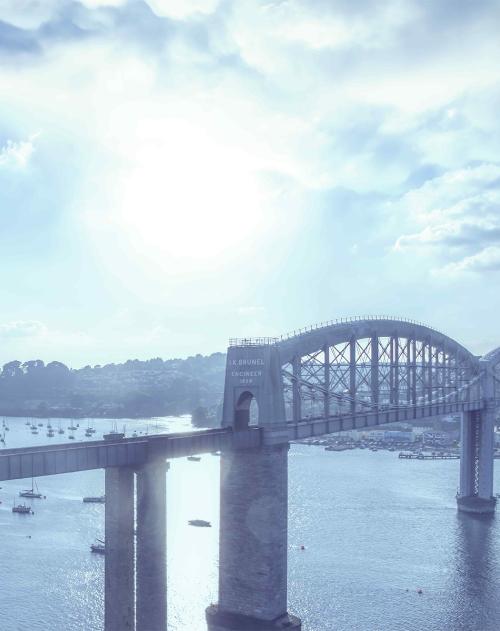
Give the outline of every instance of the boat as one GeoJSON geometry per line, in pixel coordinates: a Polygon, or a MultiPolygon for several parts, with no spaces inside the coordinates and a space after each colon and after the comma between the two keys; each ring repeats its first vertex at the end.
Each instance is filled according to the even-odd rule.
{"type": "Polygon", "coordinates": [[[92,433],[88,428],[85,432],[85,436],[87,437],[91,437],[92,435],[92,433]]]}
{"type": "Polygon", "coordinates": [[[47,425],[47,429],[50,429],[48,430],[52,429],[51,420],[52,419],[49,419],[47,425]]]}
{"type": "Polygon", "coordinates": [[[43,423],[38,423],[38,427],[43,427],[43,423]]]}
{"type": "Polygon", "coordinates": [[[125,437],[125,427],[124,425],[123,432],[118,432],[117,427],[116,420],[113,425],[113,428],[107,433],[103,435],[104,440],[108,440],[121,439],[125,437]]]}
{"type": "Polygon", "coordinates": [[[103,496],[88,496],[83,498],[83,502],[86,503],[105,503],[105,495],[101,495],[103,496]]]}
{"type": "Polygon", "coordinates": [[[91,544],[90,549],[92,553],[101,554],[105,554],[105,542],[99,539],[95,539],[97,543],[91,544]]]}
{"type": "Polygon", "coordinates": [[[48,436],[46,437],[53,437],[54,435],[54,431],[51,427],[51,429],[49,429],[46,435],[48,436]]]}
{"type": "Polygon", "coordinates": [[[12,508],[12,512],[14,513],[25,514],[34,514],[30,506],[28,506],[25,504],[14,505],[12,508]]]}
{"type": "Polygon", "coordinates": [[[201,458],[200,456],[196,456],[190,455],[192,456],[188,456],[187,459],[188,461],[192,461],[197,462],[201,460],[201,458]]]}
{"type": "Polygon", "coordinates": [[[69,434],[68,437],[69,439],[74,440],[75,438],[76,437],[72,434],[69,434]]]}
{"type": "Polygon", "coordinates": [[[19,491],[19,496],[22,497],[34,499],[42,499],[42,496],[45,500],[45,496],[44,496],[39,492],[38,487],[36,482],[33,477],[32,480],[32,485],[31,489],[26,489],[20,492],[19,491]]]}
{"type": "Polygon", "coordinates": [[[26,420],[25,424],[26,426],[30,426],[31,424],[29,420],[26,420]]]}
{"type": "Polygon", "coordinates": [[[77,430],[77,426],[73,424],[75,423],[72,421],[71,425],[67,428],[68,430],[73,431],[77,430]]]}
{"type": "Polygon", "coordinates": [[[189,525],[199,527],[211,527],[211,523],[208,521],[199,519],[195,519],[193,520],[189,520],[188,523],[189,525]]]}
{"type": "Polygon", "coordinates": [[[35,434],[39,434],[39,430],[36,427],[30,431],[32,432],[30,433],[35,434]]]}
{"type": "Polygon", "coordinates": [[[65,433],[65,431],[62,427],[60,422],[59,425],[58,430],[58,434],[60,434],[60,435],[65,433]]]}

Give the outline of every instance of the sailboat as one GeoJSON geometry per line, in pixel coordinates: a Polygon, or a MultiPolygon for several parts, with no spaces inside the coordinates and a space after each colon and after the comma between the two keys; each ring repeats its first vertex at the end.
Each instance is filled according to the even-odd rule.
{"type": "Polygon", "coordinates": [[[44,496],[39,492],[37,484],[33,477],[32,478],[32,485],[31,489],[26,489],[20,492],[19,491],[19,496],[34,499],[42,499],[42,496],[45,500],[45,496],[44,496]]]}
{"type": "Polygon", "coordinates": [[[62,427],[61,422],[59,422],[58,430],[58,434],[60,434],[60,435],[65,433],[65,431],[62,427]]]}
{"type": "Polygon", "coordinates": [[[67,429],[71,431],[73,431],[77,430],[77,426],[75,426],[74,421],[74,419],[72,419],[71,424],[67,429]]]}
{"type": "Polygon", "coordinates": [[[114,421],[112,430],[108,433],[103,435],[103,438],[106,440],[119,439],[124,438],[125,434],[125,427],[124,425],[123,432],[119,432],[117,429],[117,425],[116,421],[114,421]]]}

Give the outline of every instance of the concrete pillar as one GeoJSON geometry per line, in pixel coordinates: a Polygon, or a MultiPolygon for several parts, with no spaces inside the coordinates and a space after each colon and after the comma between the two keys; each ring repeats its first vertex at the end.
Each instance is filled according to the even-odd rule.
{"type": "Polygon", "coordinates": [[[494,419],[495,417],[494,410],[489,408],[481,411],[481,427],[479,451],[478,476],[478,497],[488,500],[493,497],[494,450],[494,419]]]}
{"type": "Polygon", "coordinates": [[[471,428],[472,422],[470,413],[462,413],[461,418],[461,444],[460,473],[459,496],[467,497],[473,495],[473,465],[474,461],[473,448],[473,441],[471,435],[471,428]]]}
{"type": "Polygon", "coordinates": [[[114,467],[105,469],[105,492],[106,496],[105,511],[105,631],[126,631],[135,629],[134,617],[134,473],[132,469],[125,467],[114,467]]]}
{"type": "Polygon", "coordinates": [[[137,470],[137,631],[166,631],[167,627],[166,545],[166,478],[167,464],[164,458],[155,458],[137,470]]]}
{"type": "Polygon", "coordinates": [[[288,445],[286,430],[264,430],[263,446],[253,450],[234,450],[223,453],[221,459],[220,555],[219,560],[219,603],[206,609],[209,631],[235,631],[243,629],[259,631],[287,628],[296,631],[301,629],[300,620],[287,614],[287,484],[288,445]]]}
{"type": "Polygon", "coordinates": [[[494,460],[493,455],[494,411],[487,408],[481,411],[465,412],[462,416],[460,480],[460,486],[457,498],[457,505],[459,510],[472,513],[494,513],[496,500],[493,494],[493,468],[494,460]]]}

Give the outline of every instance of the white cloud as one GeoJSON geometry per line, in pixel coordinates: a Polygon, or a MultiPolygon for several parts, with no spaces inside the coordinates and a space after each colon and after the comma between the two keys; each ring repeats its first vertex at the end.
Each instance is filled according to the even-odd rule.
{"type": "Polygon", "coordinates": [[[464,272],[473,272],[496,271],[500,270],[500,246],[491,246],[483,249],[476,254],[467,257],[457,262],[450,263],[442,268],[439,273],[446,275],[453,275],[460,274],[464,272]]]}
{"type": "Polygon", "coordinates": [[[407,214],[414,225],[424,225],[420,230],[400,236],[393,247],[398,251],[403,251],[409,248],[439,248],[440,258],[452,260],[444,264],[443,271],[453,273],[465,271],[484,271],[497,269],[496,258],[500,243],[500,167],[493,164],[485,164],[449,172],[427,182],[420,187],[406,193],[391,209],[400,214],[407,214]]]}
{"type": "Polygon", "coordinates": [[[35,320],[19,320],[6,323],[0,324],[0,337],[5,338],[41,337],[47,334],[47,327],[42,322],[35,320]]]}
{"type": "Polygon", "coordinates": [[[29,140],[16,142],[11,140],[7,140],[6,144],[0,148],[0,167],[11,167],[22,168],[26,167],[34,151],[34,138],[37,136],[33,136],[29,140]]]}
{"type": "Polygon", "coordinates": [[[217,8],[221,0],[145,0],[155,14],[160,16],[183,20],[194,15],[205,15],[213,13],[217,8]]]}

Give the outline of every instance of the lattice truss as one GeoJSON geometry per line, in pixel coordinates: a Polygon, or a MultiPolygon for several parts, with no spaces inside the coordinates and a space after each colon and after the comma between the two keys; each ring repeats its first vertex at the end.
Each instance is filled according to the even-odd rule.
{"type": "Polygon", "coordinates": [[[356,413],[367,411],[442,402],[460,402],[479,396],[479,370],[469,357],[433,342],[399,337],[375,337],[354,339],[332,346],[328,346],[307,355],[296,357],[282,368],[284,394],[287,419],[295,420],[356,413]]]}

